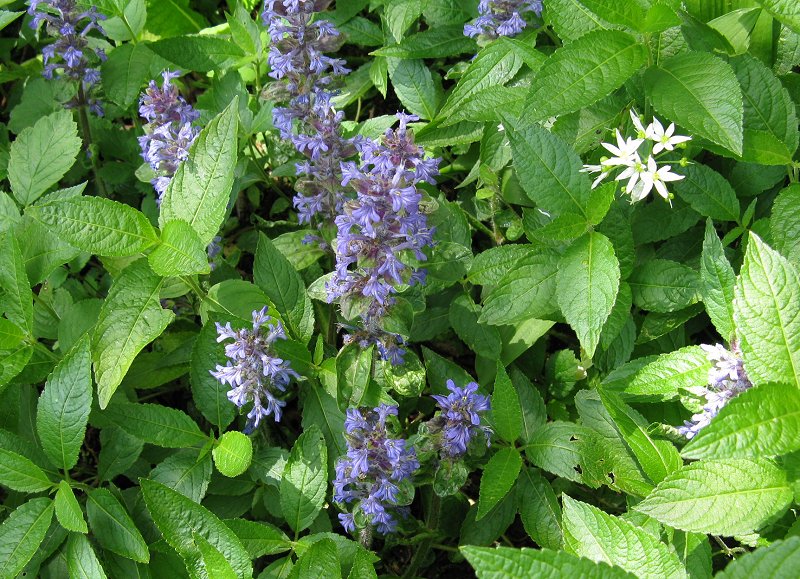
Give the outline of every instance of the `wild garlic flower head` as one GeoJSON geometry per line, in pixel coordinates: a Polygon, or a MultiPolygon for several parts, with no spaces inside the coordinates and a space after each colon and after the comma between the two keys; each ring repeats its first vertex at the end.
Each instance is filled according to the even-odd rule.
{"type": "Polygon", "coordinates": [[[471,442],[479,433],[484,435],[488,447],[490,442],[491,428],[481,424],[481,413],[491,410],[489,398],[477,393],[478,383],[471,382],[462,388],[456,386],[453,380],[447,380],[446,384],[450,394],[446,396],[432,395],[442,412],[432,422],[432,431],[441,431],[441,439],[440,448],[445,457],[456,458],[465,455],[471,442]]]}
{"type": "Polygon", "coordinates": [[[484,36],[489,39],[493,39],[503,36],[515,36],[522,32],[527,25],[523,17],[526,12],[533,12],[537,16],[541,16],[543,5],[542,0],[480,0],[478,8],[480,16],[464,26],[464,34],[469,37],[484,36]]]}

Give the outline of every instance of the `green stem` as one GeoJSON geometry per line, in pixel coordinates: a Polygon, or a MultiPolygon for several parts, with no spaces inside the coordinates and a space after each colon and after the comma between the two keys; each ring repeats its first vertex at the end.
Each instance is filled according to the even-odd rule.
{"type": "Polygon", "coordinates": [[[180,279],[189,286],[196,295],[202,300],[204,300],[208,297],[206,293],[199,285],[191,276],[180,276],[180,279]]]}
{"type": "MultiPolygon", "coordinates": [[[[402,576],[402,579],[409,579],[416,576],[416,572],[421,564],[425,559],[434,543],[432,537],[422,541],[417,548],[406,570],[402,576]]],[[[431,489],[431,496],[429,508],[427,515],[426,524],[427,529],[434,532],[438,529],[441,507],[441,501],[439,496],[431,489]]]]}
{"type": "Polygon", "coordinates": [[[467,217],[470,222],[481,231],[487,235],[496,243],[495,233],[485,225],[485,224],[469,213],[469,211],[464,211],[464,213],[467,217]]]}
{"type": "Polygon", "coordinates": [[[87,109],[88,105],[83,87],[80,86],[78,92],[78,101],[79,99],[78,114],[83,138],[84,150],[89,156],[92,167],[95,183],[99,196],[104,197],[108,197],[106,188],[99,174],[99,168],[97,160],[97,153],[94,149],[92,142],[92,138],[87,109]]]}

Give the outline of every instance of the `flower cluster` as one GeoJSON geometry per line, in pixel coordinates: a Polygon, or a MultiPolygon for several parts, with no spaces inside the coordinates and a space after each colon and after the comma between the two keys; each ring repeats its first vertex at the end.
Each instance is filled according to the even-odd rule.
{"type": "Polygon", "coordinates": [[[253,409],[247,414],[248,420],[244,433],[249,434],[256,428],[264,417],[273,414],[275,421],[280,421],[282,410],[286,403],[277,398],[278,393],[284,393],[292,378],[301,378],[291,367],[289,363],[276,355],[271,345],[278,339],[286,339],[282,323],[270,324],[270,317],[267,313],[268,307],[252,311],[253,329],[232,330],[229,322],[224,326],[217,322],[218,343],[232,338],[234,342],[225,346],[225,352],[229,360],[226,366],[217,365],[216,371],[209,371],[220,383],[229,385],[231,389],[227,395],[230,401],[240,408],[249,402],[253,402],[253,409]]]}
{"type": "Polygon", "coordinates": [[[479,413],[490,410],[490,403],[488,397],[478,394],[478,384],[472,381],[462,388],[456,386],[453,380],[447,380],[446,384],[450,394],[446,396],[432,395],[442,412],[431,423],[431,430],[441,432],[441,439],[440,448],[443,455],[452,458],[457,458],[465,454],[471,441],[480,433],[484,435],[488,446],[490,441],[491,428],[481,424],[481,418],[479,413]]]}
{"type": "Polygon", "coordinates": [[[365,522],[374,525],[380,533],[386,534],[395,530],[397,522],[388,509],[396,505],[400,494],[399,482],[409,478],[419,467],[415,450],[407,447],[407,440],[390,437],[387,427],[387,418],[398,413],[398,407],[383,404],[371,410],[348,408],[345,423],[347,455],[339,459],[336,465],[336,477],[334,481],[334,500],[340,504],[359,503],[353,512],[339,514],[339,519],[346,530],[352,533],[356,530],[356,513],[360,512],[366,518],[365,522]]]}
{"type": "Polygon", "coordinates": [[[692,393],[706,399],[702,412],[692,416],[691,421],[686,421],[684,425],[678,428],[678,432],[688,439],[692,438],[703,428],[708,425],[711,421],[730,400],[752,386],[744,370],[742,359],[733,344],[733,353],[719,344],[713,346],[704,344],[700,346],[706,353],[707,357],[713,364],[708,376],[708,386],[690,389],[692,393]]]}
{"type": "Polygon", "coordinates": [[[655,157],[661,153],[674,151],[675,147],[691,140],[691,137],[674,134],[675,128],[674,122],[665,129],[658,119],[654,118],[651,124],[645,128],[636,112],[632,110],[630,112],[637,134],[635,138],[624,138],[618,129],[616,133],[617,145],[602,142],[602,146],[614,156],[602,159],[600,165],[584,165],[583,172],[599,173],[592,185],[593,189],[598,185],[616,169],[620,168],[623,170],[614,178],[618,181],[629,180],[624,191],[630,195],[633,203],[645,198],[654,188],[659,195],[670,202],[671,198],[666,183],[683,179],[683,176],[670,171],[671,165],[663,165],[659,167],[655,157]],[[646,143],[652,145],[650,152],[643,158],[639,148],[646,143]]]}
{"type": "Polygon", "coordinates": [[[482,35],[488,38],[493,39],[503,36],[514,36],[520,33],[526,26],[526,22],[521,15],[527,12],[532,12],[541,17],[542,7],[542,0],[480,0],[478,8],[480,16],[472,22],[464,26],[464,34],[469,37],[482,35]]]}
{"type": "Polygon", "coordinates": [[[333,108],[331,87],[336,78],[349,72],[343,60],[327,57],[324,52],[337,48],[342,41],[338,30],[327,20],[312,20],[316,12],[322,10],[327,2],[316,0],[267,0],[262,17],[269,30],[272,41],[268,56],[271,69],[270,76],[279,81],[269,87],[267,93],[272,99],[287,102],[289,106],[273,108],[273,121],[282,138],[291,139],[297,150],[308,158],[297,166],[297,173],[302,177],[296,184],[297,194],[293,200],[301,223],[309,223],[316,216],[329,223],[340,211],[343,199],[341,171],[341,162],[355,154],[356,150],[351,140],[343,138],[341,134],[342,112],[333,108]]]}
{"type": "Polygon", "coordinates": [[[152,79],[140,100],[139,114],[148,122],[144,127],[145,134],[139,137],[139,142],[142,152],[142,157],[158,175],[151,181],[158,195],[159,203],[169,183],[181,163],[189,157],[189,148],[199,133],[199,129],[191,124],[199,118],[199,113],[179,94],[178,89],[171,81],[181,75],[179,71],[172,72],[168,70],[162,73],[163,81],[161,88],[152,79]]]}
{"type": "Polygon", "coordinates": [[[75,0],[29,0],[28,14],[33,16],[29,26],[36,31],[44,21],[47,33],[56,37],[55,42],[44,47],[42,51],[44,65],[43,76],[50,79],[57,75],[81,82],[78,100],[69,104],[73,106],[87,105],[96,114],[102,117],[103,111],[99,102],[91,96],[92,89],[100,82],[100,73],[96,65],[98,61],[106,61],[106,56],[103,50],[91,47],[87,38],[88,33],[92,30],[105,34],[99,23],[105,16],[99,13],[94,5],[85,11],[79,10],[75,0]]]}
{"type": "Polygon", "coordinates": [[[398,113],[399,126],[396,130],[388,129],[379,144],[366,139],[357,144],[363,163],[359,168],[355,162],[343,163],[343,185],[351,185],[356,189],[357,199],[344,203],[342,214],[334,219],[338,229],[336,244],[336,267],[334,276],[327,286],[329,302],[338,299],[365,300],[366,306],[362,308],[362,330],[344,338],[348,341],[358,340],[365,348],[371,343],[376,344],[382,358],[396,364],[402,363],[403,350],[397,336],[380,330],[380,322],[395,299],[391,296],[400,284],[414,285],[425,281],[425,271],[403,262],[403,254],[409,252],[418,262],[427,259],[422,249],[432,245],[433,229],[428,227],[426,215],[420,210],[421,195],[416,188],[419,182],[435,183],[434,177],[438,172],[439,159],[425,158],[423,149],[414,143],[413,136],[407,132],[407,122],[419,119],[415,116],[398,113]]]}

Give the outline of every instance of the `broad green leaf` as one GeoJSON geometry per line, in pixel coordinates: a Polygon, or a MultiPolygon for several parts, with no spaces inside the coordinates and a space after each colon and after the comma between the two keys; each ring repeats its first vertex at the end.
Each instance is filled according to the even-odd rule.
{"type": "Polygon", "coordinates": [[[692,206],[699,214],[721,221],[729,221],[738,222],[740,215],[740,206],[734,190],[725,178],[708,166],[700,164],[691,164],[679,171],[684,175],[683,179],[675,183],[674,188],[677,195],[692,206]]]}
{"type": "Polygon", "coordinates": [[[525,468],[520,474],[517,484],[517,497],[519,514],[525,529],[529,536],[539,545],[544,548],[557,550],[561,548],[563,543],[562,514],[561,508],[551,485],[535,468],[525,468]]]}
{"type": "Polygon", "coordinates": [[[289,526],[297,533],[307,528],[315,519],[323,506],[327,489],[327,448],[319,427],[311,426],[297,439],[293,446],[289,460],[285,468],[280,487],[280,497],[281,509],[289,526]]]}
{"type": "Polygon", "coordinates": [[[57,492],[54,500],[54,504],[56,516],[60,525],[69,531],[80,533],[87,533],[88,529],[82,510],[68,482],[63,480],[59,483],[57,492]]]}
{"type": "Polygon", "coordinates": [[[119,555],[146,564],[150,559],[148,545],[125,508],[109,490],[104,488],[92,489],[88,494],[86,506],[89,523],[93,536],[103,548],[119,555]]]}
{"type": "Polygon", "coordinates": [[[26,457],[6,449],[0,447],[0,484],[13,490],[28,493],[34,493],[50,489],[54,486],[43,470],[26,457]]]}
{"type": "Polygon", "coordinates": [[[468,279],[471,283],[478,285],[497,285],[503,277],[514,270],[518,261],[525,257],[536,254],[536,249],[533,245],[509,244],[490,248],[476,255],[469,270],[468,279]]]}
{"type": "Polygon", "coordinates": [[[3,311],[8,319],[30,334],[33,329],[33,296],[25,268],[18,241],[15,236],[9,233],[5,235],[0,250],[0,287],[3,291],[0,295],[0,311],[3,311]]]}
{"type": "Polygon", "coordinates": [[[0,30],[2,30],[24,13],[22,11],[16,12],[0,10],[0,30]]]}
{"type": "Polygon", "coordinates": [[[368,348],[363,348],[357,343],[351,343],[342,348],[336,358],[336,371],[339,395],[352,406],[359,406],[367,391],[372,373],[374,354],[374,348],[371,344],[368,348]]]}
{"type": "Polygon", "coordinates": [[[142,88],[150,78],[153,61],[159,58],[143,43],[136,44],[122,44],[109,53],[108,58],[101,67],[103,86],[106,95],[110,100],[124,109],[126,109],[136,102],[142,88]]]}
{"type": "Polygon", "coordinates": [[[522,467],[522,459],[516,448],[504,447],[498,450],[489,460],[485,467],[481,477],[478,508],[476,521],[481,519],[511,491],[522,467]]]}
{"type": "Polygon", "coordinates": [[[223,434],[213,452],[214,462],[219,472],[228,477],[236,477],[245,472],[249,467],[252,461],[253,449],[252,441],[243,433],[236,431],[231,431],[223,434]]]}
{"type": "Polygon", "coordinates": [[[697,302],[699,298],[700,276],[697,271],[683,264],[674,261],[663,259],[653,259],[636,268],[628,280],[633,293],[633,303],[640,308],[655,312],[667,313],[683,309],[697,302]]]}
{"type": "Polygon", "coordinates": [[[147,443],[167,448],[182,448],[205,443],[208,439],[190,417],[180,410],[157,404],[141,404],[126,402],[118,402],[105,409],[102,416],[108,419],[131,435],[147,443]]]}
{"type": "Polygon", "coordinates": [[[337,546],[333,539],[329,538],[322,538],[312,544],[306,551],[301,554],[291,572],[288,576],[288,579],[304,579],[308,577],[317,577],[329,579],[339,579],[341,576],[341,568],[339,559],[337,546]]]}
{"type": "Polygon", "coordinates": [[[88,336],[84,336],[57,365],[50,376],[39,399],[36,420],[36,427],[43,450],[53,464],[62,469],[69,470],[77,464],[80,449],[82,445],[92,403],[91,358],[88,336]]]}
{"type": "Polygon", "coordinates": [[[21,205],[26,206],[31,204],[63,177],[72,166],[81,148],[81,140],[78,136],[77,126],[73,120],[73,113],[69,110],[62,110],[39,119],[33,126],[23,130],[11,145],[8,164],[8,177],[14,196],[21,205]]]}
{"type": "Polygon", "coordinates": [[[107,576],[88,539],[84,535],[72,533],[67,540],[65,551],[66,562],[70,578],[81,579],[106,579],[107,576]]]}
{"type": "Polygon", "coordinates": [[[545,425],[546,421],[546,411],[544,401],[539,391],[522,371],[512,366],[510,375],[518,395],[520,404],[522,409],[523,427],[521,435],[521,439],[524,443],[528,443],[537,431],[545,425]]]}
{"type": "Polygon", "coordinates": [[[538,430],[526,445],[525,451],[530,462],[542,469],[563,478],[577,482],[582,482],[581,474],[584,469],[584,463],[580,445],[588,436],[587,428],[570,422],[555,421],[546,424],[538,430]]]}
{"type": "Polygon", "coordinates": [[[21,328],[16,324],[4,318],[0,318],[0,350],[5,350],[16,347],[21,344],[25,337],[25,335],[21,328]]]}
{"type": "Polygon", "coordinates": [[[633,0],[580,0],[584,5],[597,15],[614,24],[618,24],[634,30],[638,30],[642,27],[645,17],[645,13],[640,4],[633,0]]]}
{"type": "Polygon", "coordinates": [[[421,16],[423,9],[423,4],[422,0],[397,0],[397,1],[387,4],[384,11],[384,19],[392,36],[396,41],[400,40],[411,25],[421,16]]]}
{"type": "Polygon", "coordinates": [[[39,549],[49,529],[53,513],[53,502],[47,498],[35,498],[18,507],[5,519],[0,527],[0,572],[5,577],[16,577],[39,549]]]}
{"type": "Polygon", "coordinates": [[[618,30],[597,30],[588,33],[576,40],[556,50],[548,59],[533,79],[526,110],[530,112],[532,119],[538,121],[576,111],[598,101],[620,87],[647,62],[647,49],[632,36],[618,30]]]}
{"type": "Polygon", "coordinates": [[[291,336],[306,343],[312,338],[314,321],[312,304],[306,292],[303,280],[288,260],[276,249],[271,240],[264,235],[260,233],[253,269],[254,281],[266,294],[288,326],[288,331],[291,336]]]}
{"type": "Polygon", "coordinates": [[[701,137],[725,148],[737,155],[741,155],[743,150],[743,96],[738,81],[729,64],[711,54],[702,52],[688,52],[666,59],[648,69],[645,75],[645,84],[652,103],[657,112],[679,125],[692,136],[701,137]]]}
{"type": "Polygon", "coordinates": [[[224,352],[225,344],[217,342],[218,336],[214,322],[219,320],[215,314],[205,324],[199,333],[192,349],[190,367],[190,380],[193,398],[198,409],[208,421],[224,430],[234,419],[236,415],[236,408],[226,396],[231,387],[221,383],[209,372],[218,365],[223,365],[226,358],[224,352]]]}
{"type": "Polygon", "coordinates": [[[635,575],[630,574],[619,568],[610,566],[605,563],[596,563],[590,560],[573,555],[564,551],[554,551],[547,549],[536,550],[528,548],[516,549],[506,547],[492,548],[464,546],[459,548],[475,570],[478,579],[518,579],[522,577],[579,577],[583,579],[633,579],[635,575]]]}
{"type": "Polygon", "coordinates": [[[798,34],[800,34],[800,6],[793,0],[757,0],[760,5],[779,21],[784,24],[798,34]]]}
{"type": "Polygon", "coordinates": [[[9,230],[20,221],[21,217],[17,205],[8,193],[0,191],[0,233],[4,233],[9,230]]]}
{"type": "Polygon", "coordinates": [[[735,291],[734,314],[737,330],[737,336],[740,340],[746,370],[751,381],[756,384],[767,382],[787,382],[800,388],[800,277],[795,269],[785,258],[765,244],[756,234],[751,233],[747,246],[747,250],[735,291]]]}
{"type": "Polygon", "coordinates": [[[620,269],[612,244],[604,235],[593,231],[575,242],[560,261],[557,280],[557,300],[564,316],[577,335],[583,348],[588,356],[593,355],[599,342],[600,334],[604,324],[611,312],[619,289],[620,269]]]}
{"type": "Polygon", "coordinates": [[[201,555],[204,571],[210,579],[236,579],[237,575],[230,564],[220,552],[201,535],[197,533],[193,533],[193,539],[201,555]]]}
{"type": "Polygon", "coordinates": [[[722,337],[729,341],[734,333],[734,314],[733,305],[736,276],[724,252],[723,246],[711,221],[707,220],[701,263],[701,283],[700,290],[704,306],[712,322],[722,337]]]}
{"type": "Polygon", "coordinates": [[[194,534],[200,535],[222,554],[234,570],[237,576],[243,579],[252,577],[252,567],[248,554],[234,533],[210,511],[179,493],[157,482],[144,479],[141,482],[142,493],[148,510],[164,538],[178,553],[184,560],[189,568],[199,563],[202,557],[193,538],[194,534]]]}
{"type": "MultiPolygon", "coordinates": [[[[189,6],[189,0],[147,0],[147,21],[146,25],[147,31],[157,35],[163,38],[199,32],[209,25],[204,17],[189,6]]],[[[247,5],[252,8],[253,2],[247,5]]]]}
{"type": "Polygon", "coordinates": [[[292,548],[292,543],[283,531],[268,523],[258,522],[242,519],[231,519],[223,521],[237,536],[253,559],[266,555],[273,555],[288,551],[292,548]]]}
{"type": "Polygon", "coordinates": [[[494,388],[491,399],[492,419],[495,432],[504,441],[512,443],[521,435],[523,423],[522,410],[517,392],[502,363],[498,361],[494,388]]]}
{"type": "Polygon", "coordinates": [[[443,96],[440,79],[433,76],[431,71],[421,59],[400,59],[390,58],[388,62],[388,71],[392,87],[400,102],[412,113],[423,119],[431,119],[435,117],[443,96]]]}
{"type": "Polygon", "coordinates": [[[160,208],[159,224],[162,228],[167,222],[178,219],[184,220],[194,228],[203,244],[210,243],[224,220],[232,188],[237,156],[238,97],[234,97],[230,105],[202,129],[190,149],[188,159],[181,164],[165,192],[160,208]]]}
{"type": "Polygon", "coordinates": [[[800,574],[800,537],[792,536],[782,540],[776,541],[767,546],[761,546],[755,550],[737,557],[726,566],[724,570],[716,575],[716,579],[750,579],[754,578],[789,579],[800,574]]]}
{"type": "Polygon", "coordinates": [[[465,37],[463,33],[463,25],[458,24],[454,25],[437,26],[404,38],[400,43],[382,48],[370,54],[377,56],[392,57],[408,59],[439,58],[465,53],[474,54],[476,50],[476,44],[473,39],[465,37]]]}
{"type": "Polygon", "coordinates": [[[102,429],[100,435],[101,448],[98,461],[97,472],[98,479],[103,482],[109,481],[130,468],[137,460],[143,449],[143,442],[117,427],[110,426],[102,429]]]}
{"type": "Polygon", "coordinates": [[[476,353],[493,360],[500,358],[502,345],[500,334],[496,327],[490,326],[479,322],[481,311],[481,307],[475,304],[469,295],[462,294],[452,301],[449,312],[449,319],[455,333],[476,353]]]}
{"type": "Polygon", "coordinates": [[[770,224],[771,237],[776,249],[795,264],[795,266],[800,266],[800,185],[792,184],[781,191],[773,203],[770,224]]]}
{"type": "MultiPolygon", "coordinates": [[[[621,391],[629,395],[636,396],[655,397],[663,399],[671,399],[677,397],[680,390],[698,386],[706,383],[711,365],[704,351],[698,346],[688,346],[662,355],[641,367],[637,367],[638,361],[634,361],[629,365],[635,369],[631,372],[625,372],[621,376],[612,374],[607,377],[603,384],[610,390],[621,391]]],[[[618,370],[626,370],[624,366],[618,370]]]]}
{"type": "Polygon", "coordinates": [[[785,472],[766,459],[721,459],[694,462],[666,477],[647,498],[633,508],[669,526],[687,531],[728,536],[749,534],[757,530],[785,510],[792,500],[792,493],[786,478],[785,472]]]}
{"type": "Polygon", "coordinates": [[[166,223],[163,227],[158,245],[148,256],[149,263],[154,272],[162,276],[173,276],[199,274],[206,274],[210,272],[206,248],[193,228],[186,222],[182,220],[174,220],[166,223]]]}
{"type": "Polygon", "coordinates": [[[605,562],[619,567],[633,573],[638,577],[660,579],[664,577],[685,578],[687,575],[674,551],[648,532],[628,521],[609,515],[598,508],[563,495],[563,521],[565,548],[575,554],[599,562],[605,562]]]}
{"type": "Polygon", "coordinates": [[[163,279],[152,272],[146,260],[140,259],[124,269],[114,281],[104,302],[93,335],[92,353],[100,407],[105,409],[137,354],[149,343],[161,334],[175,316],[173,312],[162,308],[159,300],[163,279]]]}
{"type": "Polygon", "coordinates": [[[309,386],[301,390],[301,395],[303,402],[303,411],[302,424],[304,431],[314,424],[321,429],[327,444],[329,465],[332,469],[336,458],[345,454],[347,450],[344,438],[344,426],[345,415],[339,407],[335,398],[322,388],[309,386]]]}
{"type": "Polygon", "coordinates": [[[510,119],[503,116],[503,123],[512,149],[515,170],[526,193],[537,206],[550,214],[575,213],[588,219],[587,208],[591,190],[588,176],[580,171],[582,167],[581,159],[568,144],[537,124],[530,122],[529,118],[510,119]]]}
{"type": "Polygon", "coordinates": [[[162,39],[147,45],[150,50],[168,61],[173,63],[183,71],[209,72],[213,70],[223,70],[245,55],[242,49],[232,42],[219,37],[208,35],[188,35],[162,39]]]}
{"type": "Polygon", "coordinates": [[[149,478],[162,484],[178,492],[197,503],[201,502],[207,491],[213,471],[212,458],[211,454],[203,450],[187,449],[172,454],[156,466],[150,473],[149,478]]]}

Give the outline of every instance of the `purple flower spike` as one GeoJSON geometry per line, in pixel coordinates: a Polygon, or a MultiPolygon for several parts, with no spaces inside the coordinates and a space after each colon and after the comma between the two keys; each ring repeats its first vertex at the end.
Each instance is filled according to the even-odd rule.
{"type": "Polygon", "coordinates": [[[488,397],[478,394],[478,384],[472,381],[462,388],[457,387],[452,380],[447,380],[447,387],[450,392],[448,396],[431,395],[441,409],[440,421],[443,421],[442,430],[441,449],[444,454],[452,458],[460,457],[465,454],[472,439],[480,432],[486,437],[487,446],[490,441],[491,429],[487,426],[481,426],[480,412],[490,411],[490,403],[488,397]]]}
{"type": "MultiPolygon", "coordinates": [[[[383,404],[371,410],[348,408],[344,426],[347,443],[347,454],[339,459],[336,465],[336,477],[333,483],[335,501],[341,504],[358,503],[356,507],[366,516],[369,523],[375,526],[380,533],[387,534],[395,531],[397,523],[389,510],[396,505],[400,491],[397,483],[411,477],[419,467],[415,450],[408,447],[406,440],[391,438],[388,433],[386,420],[389,415],[397,415],[397,407],[383,404]]],[[[351,533],[357,532],[354,513],[339,514],[339,519],[345,530],[351,533]]]]}
{"type": "Polygon", "coordinates": [[[464,26],[464,34],[469,37],[484,36],[490,39],[495,39],[501,36],[516,36],[526,27],[526,23],[522,16],[525,12],[533,12],[537,16],[541,16],[542,10],[542,0],[480,0],[479,9],[480,16],[471,23],[464,26]]]}
{"type": "Polygon", "coordinates": [[[240,408],[249,403],[253,402],[253,408],[247,415],[248,421],[244,431],[248,434],[255,430],[263,418],[272,414],[276,422],[280,421],[282,410],[286,403],[276,397],[285,392],[290,381],[301,377],[292,369],[289,363],[276,355],[271,345],[277,340],[286,338],[282,324],[278,322],[274,325],[270,323],[271,317],[267,315],[268,307],[261,310],[253,310],[252,315],[253,324],[252,329],[232,330],[230,323],[223,326],[217,322],[218,342],[223,342],[231,338],[234,342],[225,346],[225,352],[229,360],[226,366],[216,365],[216,371],[209,371],[220,383],[229,385],[231,389],[227,395],[230,401],[240,408]]]}

